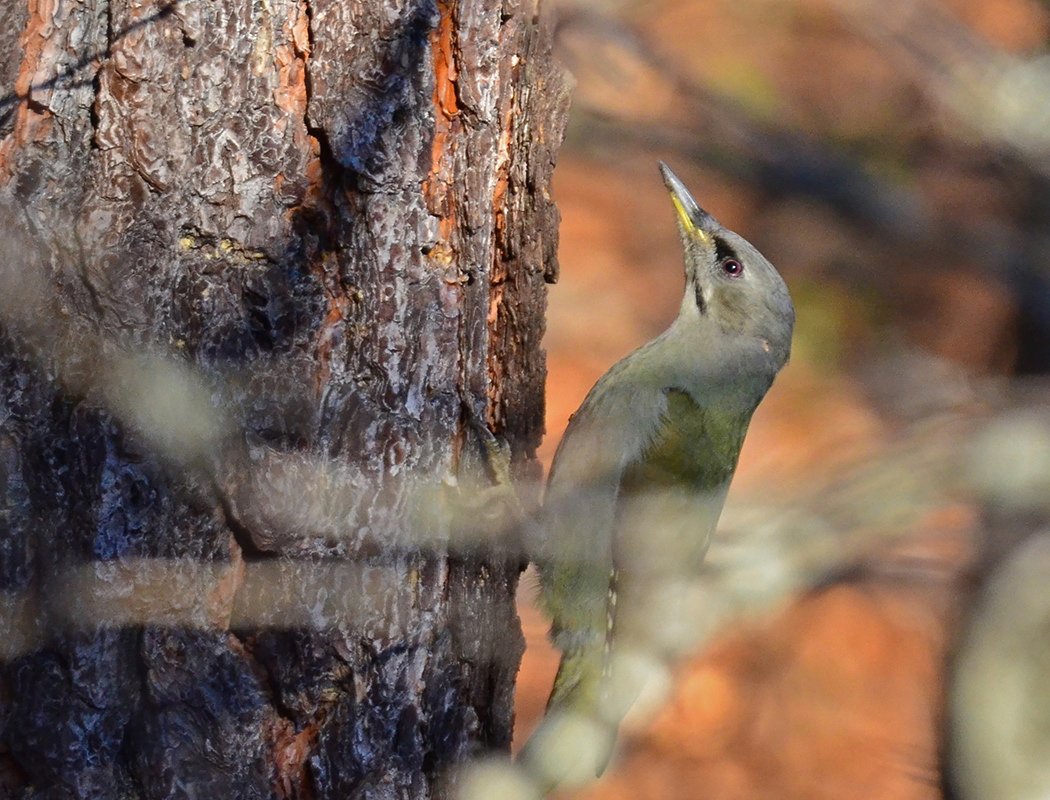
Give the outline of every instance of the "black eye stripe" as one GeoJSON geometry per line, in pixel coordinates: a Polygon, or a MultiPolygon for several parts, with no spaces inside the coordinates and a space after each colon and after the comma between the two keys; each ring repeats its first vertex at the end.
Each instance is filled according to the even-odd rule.
{"type": "Polygon", "coordinates": [[[717,235],[715,238],[715,253],[716,259],[719,263],[723,263],[728,260],[734,260],[739,261],[739,257],[735,250],[717,235]]]}

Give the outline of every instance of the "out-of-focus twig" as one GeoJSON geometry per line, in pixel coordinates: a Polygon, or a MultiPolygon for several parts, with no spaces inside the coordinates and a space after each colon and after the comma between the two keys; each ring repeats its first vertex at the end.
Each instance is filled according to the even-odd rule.
{"type": "Polygon", "coordinates": [[[831,0],[841,13],[878,46],[890,63],[908,72],[917,85],[987,142],[1007,146],[1035,170],[1050,176],[1050,55],[1043,53],[1029,57],[1016,56],[1000,49],[964,25],[937,3],[928,0],[831,0]]]}
{"type": "Polygon", "coordinates": [[[741,104],[691,76],[644,38],[639,29],[593,7],[573,11],[562,18],[557,31],[558,52],[577,77],[575,104],[577,123],[600,139],[604,128],[611,137],[629,138],[659,148],[676,150],[688,157],[712,165],[769,192],[810,196],[833,207],[846,217],[898,236],[913,238],[922,233],[926,213],[917,194],[866,171],[859,163],[809,134],[750,113],[741,104]]]}

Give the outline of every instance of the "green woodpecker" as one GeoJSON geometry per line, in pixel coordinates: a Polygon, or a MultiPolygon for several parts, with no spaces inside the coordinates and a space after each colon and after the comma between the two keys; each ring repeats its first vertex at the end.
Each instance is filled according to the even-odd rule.
{"type": "Polygon", "coordinates": [[[547,787],[580,782],[602,772],[612,751],[618,723],[645,683],[648,665],[668,665],[684,653],[696,580],[722,508],[751,416],[789,356],[795,310],[779,272],[748,242],[720,224],[697,204],[682,182],[661,161],[661,171],[675,207],[685,254],[686,287],[678,317],[663,334],[616,363],[596,384],[572,418],[557,451],[547,487],[541,536],[534,559],[539,567],[541,605],[552,621],[551,638],[563,654],[544,720],[521,756],[547,787]]]}

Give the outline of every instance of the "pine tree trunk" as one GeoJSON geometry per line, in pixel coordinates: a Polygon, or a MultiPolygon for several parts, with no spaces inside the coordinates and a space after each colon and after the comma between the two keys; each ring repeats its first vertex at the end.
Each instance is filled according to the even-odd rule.
{"type": "Polygon", "coordinates": [[[487,519],[467,465],[488,466],[485,427],[509,446],[516,477],[535,477],[534,450],[542,433],[544,283],[554,278],[557,215],[547,192],[567,102],[567,86],[550,59],[550,32],[533,0],[10,0],[0,8],[0,72],[12,91],[0,104],[0,531],[0,796],[43,798],[425,798],[449,796],[448,767],[483,748],[507,749],[511,735],[513,686],[523,645],[513,602],[521,556],[482,523],[467,544],[456,545],[460,518],[487,519]]]}

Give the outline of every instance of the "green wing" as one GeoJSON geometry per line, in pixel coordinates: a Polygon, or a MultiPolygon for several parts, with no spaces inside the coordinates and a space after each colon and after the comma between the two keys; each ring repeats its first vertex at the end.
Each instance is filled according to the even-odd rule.
{"type": "Polygon", "coordinates": [[[620,483],[613,546],[613,567],[618,581],[615,617],[618,628],[622,617],[628,616],[644,636],[651,596],[670,582],[688,582],[696,577],[720,515],[752,412],[726,411],[715,404],[700,406],[687,392],[670,389],[661,425],[640,458],[626,467],[620,483]]]}
{"type": "MultiPolygon", "coordinates": [[[[666,641],[661,627],[669,618],[681,623],[687,613],[676,600],[676,589],[688,586],[698,573],[737,461],[750,415],[699,406],[684,390],[666,392],[666,408],[640,456],[625,466],[610,496],[601,503],[612,502],[612,553],[594,553],[594,558],[557,563],[553,568],[551,591],[556,593],[572,586],[571,592],[557,596],[556,640],[564,653],[547,708],[603,720],[609,729],[608,750],[596,766],[600,774],[611,751],[618,719],[629,707],[642,686],[619,657],[673,659],[682,642],[666,641]]],[[[588,517],[576,517],[575,525],[585,525],[588,517]]]]}
{"type": "Polygon", "coordinates": [[[637,461],[627,466],[620,483],[621,499],[635,494],[677,488],[686,491],[706,491],[718,489],[730,480],[735,469],[751,414],[724,410],[717,407],[701,407],[686,391],[670,390],[667,394],[667,407],[656,435],[637,461]]]}
{"type": "Polygon", "coordinates": [[[620,485],[614,541],[614,579],[607,614],[606,648],[611,655],[604,668],[603,683],[620,696],[604,701],[626,712],[645,679],[617,673],[619,663],[669,663],[691,649],[692,635],[697,629],[694,588],[711,538],[719,519],[751,413],[727,412],[716,406],[701,407],[686,392],[674,390],[667,393],[667,409],[657,434],[637,461],[627,466],[620,485]]]}
{"type": "Polygon", "coordinates": [[[549,702],[556,707],[573,694],[572,704],[587,706],[594,701],[605,670],[611,636],[637,638],[631,631],[648,631],[649,600],[654,586],[695,577],[719,516],[751,414],[722,412],[718,407],[700,407],[687,392],[667,391],[667,406],[638,458],[627,463],[608,486],[595,484],[584,489],[583,497],[560,517],[562,540],[577,544],[588,541],[586,530],[603,527],[612,532],[596,539],[592,550],[553,560],[542,573],[541,586],[553,618],[555,643],[566,654],[549,702]]]}

